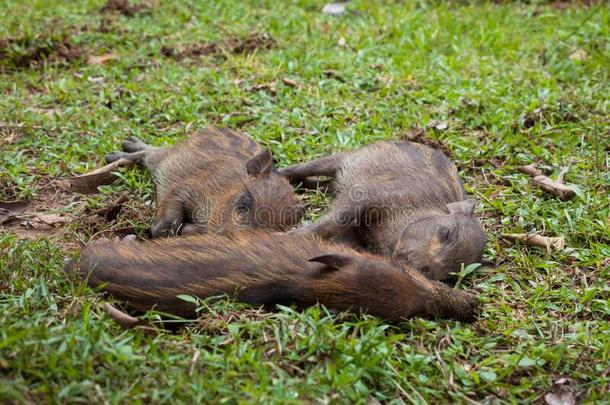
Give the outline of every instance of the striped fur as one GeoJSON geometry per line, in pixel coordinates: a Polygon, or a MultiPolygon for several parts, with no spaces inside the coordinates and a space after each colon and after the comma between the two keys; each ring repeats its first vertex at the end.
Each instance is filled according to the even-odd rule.
{"type": "Polygon", "coordinates": [[[135,309],[144,310],[152,308],[182,316],[193,316],[194,304],[176,298],[182,293],[204,298],[226,294],[242,302],[256,305],[291,304],[304,307],[320,303],[335,309],[362,311],[390,321],[399,321],[416,316],[455,318],[461,320],[472,320],[477,306],[477,299],[470,294],[450,289],[443,284],[432,281],[407,268],[400,270],[384,258],[354,251],[347,247],[299,235],[257,232],[244,232],[233,238],[216,235],[204,235],[158,240],[142,243],[111,242],[89,246],[82,251],[77,271],[93,286],[105,285],[106,290],[135,309]]]}
{"type": "Polygon", "coordinates": [[[327,176],[335,179],[336,200],[332,208],[317,224],[301,229],[303,233],[310,232],[326,238],[356,239],[361,246],[370,247],[376,252],[391,257],[396,264],[408,264],[432,279],[443,280],[451,277],[451,273],[459,271],[460,265],[480,261],[486,240],[482,227],[474,215],[474,200],[468,199],[455,165],[441,152],[426,146],[405,141],[385,141],[372,144],[354,151],[337,154],[281,169],[280,172],[294,182],[309,181],[312,176],[327,176]]]}
{"type": "Polygon", "coordinates": [[[177,233],[183,224],[193,223],[197,227],[189,227],[200,233],[231,233],[241,229],[265,228],[285,230],[297,224],[302,215],[303,207],[295,197],[289,183],[272,168],[271,154],[246,135],[233,130],[210,127],[171,147],[154,148],[135,138],[127,139],[123,144],[124,152],[117,152],[106,156],[109,161],[124,158],[138,161],[150,170],[156,187],[157,199],[157,209],[151,229],[152,236],[165,236],[177,233]]]}

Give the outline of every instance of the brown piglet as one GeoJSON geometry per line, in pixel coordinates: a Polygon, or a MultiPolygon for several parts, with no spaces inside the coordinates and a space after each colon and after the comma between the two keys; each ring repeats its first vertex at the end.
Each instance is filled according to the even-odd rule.
{"type": "Polygon", "coordinates": [[[450,318],[466,321],[473,320],[478,304],[476,296],[452,289],[442,283],[431,281],[407,267],[400,268],[394,265],[386,258],[356,251],[348,247],[306,236],[279,233],[242,232],[230,238],[211,234],[158,240],[141,243],[110,242],[91,245],[83,250],[77,267],[80,275],[92,286],[99,286],[137,310],[157,309],[164,312],[186,317],[195,316],[195,305],[177,297],[182,294],[205,298],[227,295],[241,302],[255,305],[292,304],[303,307],[321,303],[332,309],[361,311],[395,323],[416,316],[450,318]]]}
{"type": "Polygon", "coordinates": [[[410,265],[432,280],[447,280],[453,278],[462,265],[481,261],[486,239],[482,226],[474,215],[475,201],[467,196],[455,165],[442,152],[423,145],[404,141],[381,141],[350,152],[339,153],[278,170],[293,182],[313,183],[322,176],[332,178],[336,197],[333,208],[316,223],[294,231],[301,233],[311,233],[326,238],[351,241],[357,245],[371,248],[377,253],[391,257],[394,264],[410,265]]]}
{"type": "Polygon", "coordinates": [[[292,188],[285,178],[277,174],[273,166],[271,153],[243,133],[228,129],[210,128],[170,147],[159,148],[151,147],[133,136],[123,142],[123,152],[114,152],[105,157],[110,162],[123,158],[143,164],[151,173],[156,187],[157,209],[150,229],[152,237],[175,235],[179,230],[183,233],[219,233],[230,234],[241,229],[265,229],[283,231],[297,224],[302,216],[303,207],[295,197],[292,188]]]}

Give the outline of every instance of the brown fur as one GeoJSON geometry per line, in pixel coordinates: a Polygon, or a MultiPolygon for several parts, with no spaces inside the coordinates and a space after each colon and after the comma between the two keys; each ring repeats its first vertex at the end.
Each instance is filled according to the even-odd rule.
{"type": "Polygon", "coordinates": [[[153,148],[136,138],[127,139],[123,144],[124,152],[117,152],[106,156],[107,160],[112,161],[122,157],[140,162],[151,171],[156,186],[157,198],[157,211],[150,231],[153,236],[163,236],[175,234],[184,224],[191,223],[196,225],[185,226],[184,230],[197,233],[213,232],[230,234],[239,228],[266,228],[286,230],[300,221],[303,207],[295,198],[291,187],[287,181],[273,170],[271,154],[246,135],[232,130],[209,127],[206,131],[193,135],[188,139],[168,148],[153,148]]]}
{"type": "Polygon", "coordinates": [[[303,307],[320,303],[339,310],[361,310],[390,321],[400,321],[414,316],[455,318],[461,320],[472,320],[479,301],[472,295],[451,289],[441,283],[430,281],[418,273],[407,268],[399,269],[384,258],[354,251],[350,248],[304,236],[276,233],[244,232],[233,238],[216,235],[205,235],[166,239],[141,243],[110,242],[89,246],[82,251],[78,268],[81,276],[93,286],[105,285],[106,290],[135,309],[147,310],[153,307],[165,312],[183,316],[193,316],[195,306],[176,297],[182,293],[204,298],[226,294],[241,302],[257,305],[292,304],[303,307]]]}
{"type": "Polygon", "coordinates": [[[387,141],[375,143],[351,152],[340,153],[279,170],[292,181],[312,183],[312,177],[325,176],[335,179],[336,200],[332,209],[318,223],[302,228],[298,232],[305,233],[310,232],[326,238],[348,239],[345,235],[357,235],[362,246],[370,246],[377,252],[391,257],[396,264],[409,264],[431,279],[444,280],[452,277],[452,273],[459,271],[460,265],[480,261],[485,243],[485,237],[481,225],[474,216],[474,200],[468,199],[455,166],[442,152],[426,146],[406,141],[387,141]]]}

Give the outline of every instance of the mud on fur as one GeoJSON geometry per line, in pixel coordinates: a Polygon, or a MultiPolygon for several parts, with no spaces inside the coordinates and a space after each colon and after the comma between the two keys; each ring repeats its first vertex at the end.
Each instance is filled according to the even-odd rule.
{"type": "Polygon", "coordinates": [[[246,135],[233,130],[210,127],[204,131],[193,135],[188,139],[173,146],[164,148],[151,147],[133,136],[123,142],[123,152],[116,152],[105,156],[108,162],[123,158],[143,164],[151,173],[156,187],[157,199],[157,209],[150,234],[154,237],[173,235],[177,233],[204,233],[208,232],[230,234],[241,229],[268,228],[278,230],[285,230],[299,223],[304,208],[295,197],[289,183],[274,170],[271,153],[246,135]]]}
{"type": "Polygon", "coordinates": [[[350,242],[358,246],[372,247],[375,252],[391,257],[394,264],[405,264],[413,267],[430,279],[441,280],[451,279],[462,265],[481,261],[486,239],[483,229],[474,215],[475,200],[469,198],[464,189],[456,167],[442,152],[426,146],[406,141],[382,141],[351,152],[339,153],[281,169],[281,173],[294,182],[303,182],[310,187],[323,177],[333,178],[336,199],[331,210],[317,223],[299,229],[299,233],[311,233],[327,238],[350,242]]]}
{"type": "Polygon", "coordinates": [[[188,317],[195,315],[195,305],[177,298],[181,293],[203,298],[213,297],[225,294],[241,302],[257,305],[290,304],[304,307],[320,303],[334,309],[360,311],[394,322],[398,322],[415,316],[453,318],[465,321],[473,320],[478,304],[477,299],[471,294],[451,289],[442,283],[431,281],[409,268],[398,268],[385,258],[355,251],[348,247],[306,236],[276,233],[242,232],[235,239],[211,234],[158,240],[141,243],[110,242],[91,245],[83,250],[77,267],[79,273],[92,286],[102,286],[116,298],[125,301],[134,309],[143,310],[154,308],[167,313],[188,317]]]}

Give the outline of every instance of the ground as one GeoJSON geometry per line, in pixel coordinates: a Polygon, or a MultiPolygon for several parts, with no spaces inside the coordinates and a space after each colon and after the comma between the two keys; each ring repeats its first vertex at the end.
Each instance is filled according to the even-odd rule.
{"type": "MultiPolygon", "coordinates": [[[[2,229],[0,233],[0,401],[5,402],[164,402],[168,400],[226,402],[457,402],[468,403],[610,401],[610,282],[609,67],[610,8],[606,2],[352,1],[343,16],[322,15],[323,1],[152,2],[133,5],[118,1],[23,1],[11,0],[0,3],[0,117],[2,229]],[[496,266],[484,266],[465,276],[458,288],[478,294],[483,306],[475,323],[417,319],[393,326],[365,315],[331,314],[322,307],[268,311],[227,302],[211,303],[203,308],[200,319],[172,332],[147,333],[141,330],[122,330],[99,309],[106,298],[63,271],[64,259],[77,255],[78,247],[94,239],[135,233],[145,238],[155,201],[150,176],[136,169],[121,169],[119,181],[89,195],[63,191],[55,181],[102,166],[104,154],[117,149],[125,136],[136,135],[155,145],[170,144],[209,124],[244,130],[273,151],[279,166],[385,139],[414,136],[441,144],[451,153],[469,190],[480,202],[477,211],[490,238],[484,258],[496,266]],[[566,202],[533,186],[517,167],[531,162],[552,178],[569,165],[565,180],[579,195],[566,202]],[[507,242],[499,235],[524,232],[565,237],[565,250],[557,251],[507,242]]],[[[318,217],[330,200],[317,192],[305,195],[310,220],[318,217]]]]}

